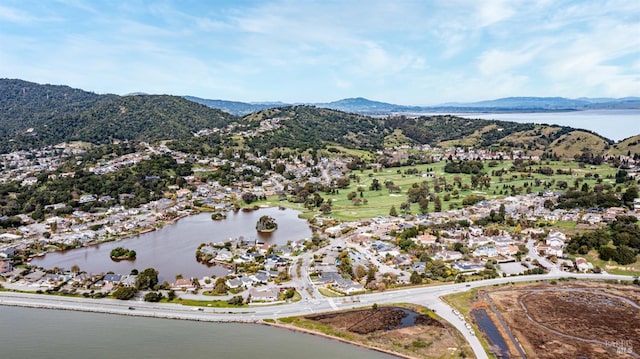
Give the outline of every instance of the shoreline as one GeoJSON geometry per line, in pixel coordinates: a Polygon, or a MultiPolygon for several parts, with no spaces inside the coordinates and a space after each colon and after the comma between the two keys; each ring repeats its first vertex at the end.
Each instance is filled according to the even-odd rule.
{"type": "Polygon", "coordinates": [[[408,359],[418,359],[418,357],[409,356],[404,354],[368,345],[363,343],[351,341],[346,339],[334,336],[329,335],[321,332],[298,327],[292,325],[279,323],[273,323],[262,321],[257,324],[263,325],[270,326],[287,330],[294,332],[302,333],[315,336],[321,337],[327,339],[334,340],[345,343],[357,346],[366,349],[376,351],[382,353],[391,355],[399,358],[408,359]]]}
{"type": "MultiPolygon", "coordinates": [[[[137,303],[130,303],[127,301],[118,304],[114,304],[116,307],[110,309],[97,306],[91,306],[87,307],[75,305],[72,303],[63,304],[61,299],[56,296],[49,296],[42,294],[35,294],[15,292],[0,292],[0,306],[49,310],[58,310],[100,314],[162,319],[171,320],[179,320],[199,322],[249,324],[267,326],[304,334],[315,336],[330,340],[334,340],[366,349],[390,355],[398,358],[407,359],[417,359],[417,358],[400,353],[388,350],[330,335],[318,331],[302,328],[287,324],[266,321],[263,319],[239,319],[229,312],[227,315],[232,316],[227,320],[210,317],[205,314],[197,313],[171,314],[166,312],[156,311],[149,313],[139,310],[130,310],[137,303]],[[32,297],[48,303],[32,303],[18,297],[6,296],[5,293],[25,294],[23,297],[32,297]]],[[[99,301],[99,299],[84,300],[84,298],[68,297],[69,298],[76,298],[77,303],[91,303],[95,301],[99,301]]],[[[158,306],[163,306],[163,304],[155,304],[158,306]]]]}

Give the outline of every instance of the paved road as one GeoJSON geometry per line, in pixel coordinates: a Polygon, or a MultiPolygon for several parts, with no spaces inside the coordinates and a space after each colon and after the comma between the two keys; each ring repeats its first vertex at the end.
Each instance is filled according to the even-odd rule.
{"type": "Polygon", "coordinates": [[[271,319],[344,309],[368,306],[375,304],[388,304],[402,302],[420,304],[435,310],[437,314],[449,322],[463,334],[478,358],[488,358],[479,341],[464,325],[464,321],[452,313],[452,309],[440,299],[441,296],[464,291],[476,287],[513,282],[520,282],[541,279],[556,279],[564,277],[574,277],[588,279],[601,279],[630,280],[634,277],[627,276],[592,274],[575,274],[563,272],[543,275],[499,278],[468,283],[452,284],[424,287],[416,287],[343,298],[308,297],[304,300],[289,304],[265,306],[255,306],[247,308],[199,308],[187,307],[177,304],[163,304],[143,302],[122,301],[113,299],[92,299],[9,292],[0,292],[0,305],[11,305],[73,310],[130,315],[221,322],[229,321],[244,322],[257,322],[264,319],[271,319]]]}

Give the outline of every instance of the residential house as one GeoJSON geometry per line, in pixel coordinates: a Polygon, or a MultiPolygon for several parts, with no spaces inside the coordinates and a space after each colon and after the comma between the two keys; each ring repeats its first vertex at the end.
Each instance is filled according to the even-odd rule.
{"type": "Polygon", "coordinates": [[[175,290],[186,291],[192,292],[196,290],[196,286],[192,278],[177,278],[175,282],[171,284],[171,289],[175,290]]]}
{"type": "Polygon", "coordinates": [[[451,261],[458,260],[463,258],[463,254],[459,252],[455,251],[445,250],[441,250],[435,254],[435,257],[443,260],[444,261],[451,261]]]}
{"type": "Polygon", "coordinates": [[[496,257],[500,254],[495,246],[482,246],[477,248],[476,249],[473,253],[476,256],[483,257],[487,257],[491,258],[492,257],[496,257]]]}
{"type": "Polygon", "coordinates": [[[577,257],[575,260],[575,264],[577,269],[582,272],[586,272],[591,269],[592,269],[592,265],[589,263],[588,263],[586,259],[581,257],[577,257]]]}
{"type": "Polygon", "coordinates": [[[566,239],[566,235],[559,231],[551,230],[547,236],[545,243],[548,247],[544,247],[545,253],[548,256],[555,256],[559,258],[563,256],[563,249],[566,239]]]}
{"type": "Polygon", "coordinates": [[[225,283],[231,289],[233,289],[241,287],[243,284],[242,280],[239,278],[229,278],[231,279],[227,279],[225,283]]]}
{"type": "Polygon", "coordinates": [[[112,284],[112,285],[120,283],[122,276],[118,274],[106,274],[102,280],[105,284],[112,284]]]}
{"type": "Polygon", "coordinates": [[[252,301],[267,302],[273,302],[279,300],[280,293],[280,289],[276,287],[269,287],[267,288],[250,288],[248,296],[249,295],[252,301]]]}
{"type": "Polygon", "coordinates": [[[221,249],[217,254],[215,258],[215,260],[225,262],[231,261],[233,257],[233,253],[227,249],[225,248],[223,249],[221,249]]]}

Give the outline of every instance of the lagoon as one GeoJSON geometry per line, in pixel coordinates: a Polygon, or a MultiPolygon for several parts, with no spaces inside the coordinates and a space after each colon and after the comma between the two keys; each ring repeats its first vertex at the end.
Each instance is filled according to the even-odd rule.
{"type": "Polygon", "coordinates": [[[274,207],[247,212],[228,212],[226,220],[212,221],[209,213],[203,213],[181,219],[158,230],[118,241],[61,252],[53,252],[31,260],[31,264],[47,269],[55,267],[69,269],[74,265],[78,265],[80,269],[89,273],[105,273],[111,271],[118,274],[129,274],[132,269],[142,270],[151,267],[159,271],[160,279],[171,282],[178,273],[186,277],[223,276],[228,272],[226,268],[219,266],[210,266],[197,262],[195,256],[196,250],[200,243],[220,242],[230,238],[243,237],[247,239],[257,239],[265,243],[278,244],[312,237],[312,232],[306,220],[298,218],[300,212],[289,209],[282,210],[274,207]],[[256,222],[263,214],[273,217],[278,224],[278,229],[271,233],[258,233],[255,229],[256,222]],[[135,260],[117,262],[110,259],[109,254],[114,247],[124,247],[136,251],[137,255],[135,260]]]}

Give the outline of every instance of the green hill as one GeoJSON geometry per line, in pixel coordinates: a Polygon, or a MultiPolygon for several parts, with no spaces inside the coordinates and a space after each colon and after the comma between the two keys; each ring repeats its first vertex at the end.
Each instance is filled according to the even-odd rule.
{"type": "Polygon", "coordinates": [[[258,128],[262,122],[263,126],[272,123],[267,129],[246,140],[246,144],[250,147],[265,150],[277,147],[287,147],[295,149],[321,148],[326,144],[337,144],[352,148],[372,150],[382,148],[384,137],[391,132],[384,128],[383,121],[366,116],[310,106],[291,106],[289,107],[269,109],[248,115],[241,119],[242,123],[250,123],[253,127],[258,128]]]}
{"type": "Polygon", "coordinates": [[[0,79],[0,133],[5,139],[0,146],[0,152],[41,147],[71,141],[82,141],[97,144],[110,143],[117,140],[138,140],[142,141],[175,140],[172,145],[191,152],[214,154],[223,146],[244,146],[264,152],[274,148],[289,148],[299,150],[327,148],[331,146],[354,150],[374,151],[402,144],[428,144],[434,146],[473,146],[483,148],[493,147],[502,149],[521,148],[532,154],[553,154],[570,157],[582,155],[587,152],[593,155],[637,153],[639,140],[631,138],[615,145],[611,141],[596,134],[567,127],[465,118],[449,115],[410,117],[403,116],[373,117],[306,105],[271,108],[252,113],[240,118],[181,97],[164,95],[140,95],[132,96],[100,95],[64,86],[41,85],[20,80],[0,79]],[[235,123],[234,132],[222,139],[215,136],[195,138],[194,134],[203,129],[223,128],[235,123]]]}
{"type": "Polygon", "coordinates": [[[234,116],[187,100],[180,97],[163,95],[157,96],[144,95],[136,96],[97,95],[63,86],[37,85],[17,80],[0,80],[0,90],[6,90],[0,98],[2,109],[0,117],[0,127],[8,141],[4,141],[0,147],[2,152],[18,149],[26,149],[72,141],[84,141],[96,144],[110,143],[114,140],[140,140],[149,141],[188,138],[201,129],[226,127],[230,123],[236,120],[234,116]]]}

